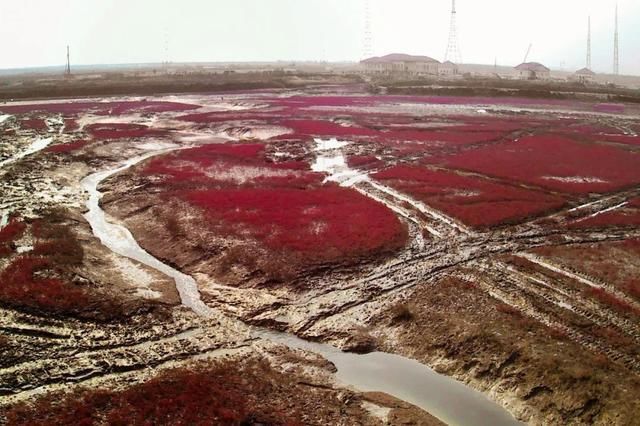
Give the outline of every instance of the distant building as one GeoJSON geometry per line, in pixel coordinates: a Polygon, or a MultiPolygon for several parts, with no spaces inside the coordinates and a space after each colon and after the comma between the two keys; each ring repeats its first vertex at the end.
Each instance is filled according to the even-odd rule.
{"type": "Polygon", "coordinates": [[[570,80],[575,81],[582,83],[589,83],[593,82],[596,74],[591,70],[588,68],[582,68],[574,73],[573,75],[569,77],[570,80]]]}
{"type": "Polygon", "coordinates": [[[365,72],[379,74],[397,74],[420,75],[438,75],[439,68],[442,64],[438,61],[432,58],[425,56],[418,56],[395,53],[380,57],[374,57],[363,60],[360,64],[364,67],[365,72]]]}
{"type": "Polygon", "coordinates": [[[439,71],[438,71],[440,75],[448,76],[457,75],[458,73],[458,66],[452,62],[450,61],[446,61],[439,66],[439,71]]]}
{"type": "Polygon", "coordinates": [[[523,63],[514,68],[518,71],[518,75],[520,79],[529,80],[546,79],[550,79],[550,69],[543,65],[539,63],[535,62],[526,62],[528,63],[523,63]]]}

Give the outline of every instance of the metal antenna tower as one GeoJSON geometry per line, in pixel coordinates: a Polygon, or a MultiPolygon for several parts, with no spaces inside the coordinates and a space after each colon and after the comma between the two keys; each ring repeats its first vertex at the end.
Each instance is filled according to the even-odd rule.
{"type": "Polygon", "coordinates": [[[531,52],[533,45],[531,42],[528,47],[525,55],[523,61],[523,63],[526,63],[529,56],[531,52]]]}
{"type": "Polygon", "coordinates": [[[365,0],[365,26],[364,31],[363,50],[363,54],[364,60],[373,56],[373,39],[372,35],[371,14],[371,7],[370,0],[365,0]]]}
{"type": "Polygon", "coordinates": [[[451,15],[449,36],[447,48],[445,55],[445,61],[451,61],[455,63],[461,63],[461,55],[458,43],[457,31],[456,14],[456,1],[452,0],[452,8],[451,15]]]}
{"type": "Polygon", "coordinates": [[[164,33],[164,59],[163,64],[167,69],[168,67],[170,62],[169,53],[169,35],[168,30],[169,29],[165,28],[164,33]]]}
{"type": "Polygon", "coordinates": [[[591,69],[592,68],[592,64],[591,37],[591,18],[589,15],[588,22],[588,29],[587,48],[587,52],[586,65],[587,69],[591,69]]]}
{"type": "Polygon", "coordinates": [[[618,20],[618,5],[616,2],[615,15],[615,22],[614,45],[614,68],[613,70],[615,75],[619,75],[619,43],[618,20]]]}
{"type": "Polygon", "coordinates": [[[65,70],[65,74],[66,76],[70,76],[71,75],[70,60],[69,46],[67,44],[67,60],[65,70]]]}

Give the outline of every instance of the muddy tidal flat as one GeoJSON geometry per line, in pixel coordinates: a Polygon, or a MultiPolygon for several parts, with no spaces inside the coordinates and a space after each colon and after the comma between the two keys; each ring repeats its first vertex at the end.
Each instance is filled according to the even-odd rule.
{"type": "Polygon", "coordinates": [[[340,85],[222,93],[8,102],[0,104],[0,425],[61,424],[477,425],[558,424],[634,425],[640,415],[640,110],[636,104],[547,99],[389,95],[370,95],[361,87],[340,85]]]}

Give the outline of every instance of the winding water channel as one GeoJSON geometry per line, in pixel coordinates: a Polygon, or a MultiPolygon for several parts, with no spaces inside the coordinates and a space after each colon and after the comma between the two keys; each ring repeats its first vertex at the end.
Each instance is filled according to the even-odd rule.
{"type": "Polygon", "coordinates": [[[107,221],[105,213],[100,206],[100,199],[102,195],[97,188],[100,182],[115,174],[125,170],[134,165],[150,157],[168,152],[171,150],[163,150],[149,153],[129,159],[118,167],[92,174],[84,178],[81,182],[82,187],[90,194],[87,204],[88,211],[84,216],[91,226],[94,234],[110,250],[120,255],[130,258],[146,265],[174,279],[182,303],[190,308],[199,315],[208,315],[210,310],[200,299],[197,284],[193,278],[163,263],[140,247],[131,233],[126,227],[107,221]]]}
{"type": "MultiPolygon", "coordinates": [[[[455,380],[437,373],[430,368],[414,360],[386,353],[376,352],[364,355],[345,353],[330,345],[309,342],[285,333],[260,330],[254,330],[255,336],[292,347],[308,350],[320,354],[336,365],[338,371],[335,376],[341,384],[353,387],[361,391],[380,391],[420,407],[448,424],[466,426],[476,425],[499,426],[520,424],[505,410],[479,392],[455,380]]],[[[101,181],[134,165],[152,156],[166,153],[171,150],[160,150],[132,158],[111,169],[91,174],[82,180],[82,186],[89,192],[88,211],[84,216],[92,227],[94,235],[99,238],[104,245],[117,254],[136,260],[169,276],[174,279],[183,304],[202,316],[212,312],[201,300],[196,282],[193,278],[163,263],[141,248],[131,233],[126,227],[108,221],[104,211],[100,207],[101,194],[97,188],[101,181]]]]}

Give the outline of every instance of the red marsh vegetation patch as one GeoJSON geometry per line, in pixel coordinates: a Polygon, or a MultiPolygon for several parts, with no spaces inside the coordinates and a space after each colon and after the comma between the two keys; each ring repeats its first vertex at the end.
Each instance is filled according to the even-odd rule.
{"type": "Polygon", "coordinates": [[[110,139],[133,138],[160,136],[167,134],[166,130],[154,129],[150,129],[145,125],[129,123],[97,123],[86,126],[85,130],[91,134],[95,139],[110,139]]]}
{"type": "Polygon", "coordinates": [[[12,426],[79,425],[147,426],[152,425],[202,426],[209,425],[240,426],[244,425],[295,426],[304,424],[297,419],[314,419],[304,423],[317,424],[322,416],[331,417],[330,424],[339,423],[341,413],[327,416],[328,411],[339,411],[330,405],[330,400],[337,401],[336,393],[320,393],[298,383],[300,377],[279,372],[266,363],[252,359],[242,363],[237,361],[200,363],[164,371],[144,382],[130,385],[123,389],[83,388],[68,393],[58,392],[45,395],[14,405],[7,410],[7,425],[12,426]],[[319,415],[308,413],[309,405],[322,408],[314,410],[324,413],[319,415]]]}
{"type": "Polygon", "coordinates": [[[625,241],[584,244],[573,246],[549,247],[542,247],[531,250],[535,253],[556,261],[573,269],[595,277],[620,289],[640,302],[640,239],[630,239],[625,241]]]}
{"type": "Polygon", "coordinates": [[[363,170],[370,170],[383,167],[385,166],[385,162],[373,155],[352,155],[348,156],[346,160],[349,167],[358,169],[363,170]]]}
{"type": "Polygon", "coordinates": [[[304,119],[287,119],[277,122],[281,125],[292,129],[292,134],[280,136],[276,139],[307,139],[312,136],[353,138],[393,146],[402,153],[417,153],[422,150],[429,151],[440,148],[498,142],[517,131],[530,131],[549,124],[548,120],[529,117],[523,118],[487,116],[470,116],[460,115],[424,117],[401,115],[350,112],[348,117],[342,117],[347,123],[342,124],[332,121],[327,117],[309,117],[309,110],[301,113],[295,113],[296,117],[307,115],[304,119]]]}
{"type": "Polygon", "coordinates": [[[245,235],[258,240],[271,249],[286,249],[301,254],[310,259],[326,261],[335,261],[345,257],[363,256],[385,248],[390,243],[395,246],[401,240],[402,229],[394,215],[383,206],[354,191],[332,185],[327,187],[303,190],[282,188],[272,189],[261,188],[237,190],[199,190],[186,193],[185,198],[191,203],[204,209],[212,221],[219,224],[219,231],[245,235]]]}
{"type": "Polygon", "coordinates": [[[199,108],[201,106],[173,102],[151,101],[132,101],[110,102],[76,102],[70,101],[65,102],[34,104],[6,105],[0,106],[0,111],[5,113],[16,114],[35,112],[39,112],[69,114],[74,114],[92,112],[102,115],[119,115],[138,112],[143,113],[177,112],[191,110],[199,108]]]}
{"type": "Polygon", "coordinates": [[[630,210],[626,209],[624,210],[604,213],[584,220],[573,222],[568,226],[571,228],[582,228],[595,229],[611,227],[640,227],[640,211],[636,210],[630,210]]]}
{"type": "Polygon", "coordinates": [[[384,206],[353,190],[323,183],[324,175],[308,171],[308,163],[291,161],[280,163],[268,162],[265,158],[265,146],[261,144],[225,144],[204,146],[179,152],[150,161],[142,172],[147,175],[161,176],[161,183],[166,189],[166,196],[179,198],[199,208],[207,217],[207,227],[218,235],[231,236],[257,241],[263,247],[273,251],[283,251],[295,257],[300,264],[342,261],[397,249],[403,245],[407,237],[406,229],[392,212],[384,206]]]}
{"type": "Polygon", "coordinates": [[[629,227],[631,228],[640,227],[640,197],[628,201],[629,203],[616,209],[581,220],[570,223],[569,227],[572,228],[595,228],[593,229],[612,227],[629,227]]]}
{"type": "Polygon", "coordinates": [[[12,243],[21,237],[27,227],[25,223],[21,221],[16,218],[11,218],[7,224],[4,227],[0,228],[0,258],[10,255],[14,250],[12,243]]]}
{"type": "Polygon", "coordinates": [[[478,177],[462,176],[452,172],[401,165],[373,174],[374,178],[460,220],[467,225],[479,228],[520,221],[560,207],[566,202],[561,198],[542,193],[492,182],[478,177]]]}
{"type": "Polygon", "coordinates": [[[192,187],[196,185],[223,188],[235,187],[239,185],[259,185],[263,180],[269,186],[305,187],[309,184],[317,182],[321,175],[309,171],[308,163],[300,161],[286,161],[275,163],[266,161],[264,157],[265,146],[261,144],[218,144],[183,150],[178,153],[154,159],[149,162],[143,170],[143,174],[161,176],[163,181],[172,187],[181,186],[192,187]]]}
{"type": "Polygon", "coordinates": [[[594,138],[595,140],[599,140],[607,142],[619,143],[620,144],[636,146],[640,146],[640,136],[634,135],[636,136],[630,135],[607,135],[598,138],[594,138]]]}
{"type": "Polygon", "coordinates": [[[244,111],[221,111],[194,113],[183,115],[176,117],[177,120],[185,121],[189,122],[202,124],[211,123],[218,123],[238,121],[276,121],[282,118],[284,114],[280,111],[246,110],[244,111]]]}
{"type": "Polygon", "coordinates": [[[475,128],[474,130],[460,130],[456,129],[446,130],[389,130],[381,132],[380,137],[383,141],[391,140],[400,141],[442,142],[443,145],[460,144],[464,145],[499,140],[505,135],[503,133],[494,131],[487,131],[475,128]]]}
{"type": "Polygon", "coordinates": [[[45,131],[49,129],[44,119],[36,118],[31,118],[29,119],[25,119],[21,120],[20,124],[22,129],[41,131],[45,131]]]}
{"type": "Polygon", "coordinates": [[[0,274],[0,300],[5,304],[20,308],[27,308],[41,310],[48,312],[73,312],[77,310],[86,308],[89,300],[85,292],[53,276],[47,276],[47,274],[55,274],[55,267],[49,259],[38,256],[22,256],[13,260],[0,274]]]}
{"type": "MultiPolygon", "coordinates": [[[[596,300],[603,305],[610,307],[619,312],[629,314],[640,317],[640,311],[626,301],[610,293],[604,289],[600,288],[586,287],[583,292],[586,295],[596,300]]],[[[633,284],[632,290],[637,293],[638,287],[638,281],[636,280],[633,284]]]]}
{"type": "Polygon", "coordinates": [[[442,162],[452,167],[481,173],[486,175],[530,183],[553,190],[576,194],[613,191],[640,182],[640,154],[626,151],[610,146],[581,143],[565,137],[550,134],[546,135],[525,137],[516,141],[483,147],[448,157],[441,158],[442,162]]]}
{"type": "Polygon", "coordinates": [[[69,118],[64,118],[64,129],[65,133],[73,132],[79,130],[80,127],[75,118],[67,117],[69,118]]]}
{"type": "Polygon", "coordinates": [[[604,143],[611,143],[634,146],[635,145],[640,145],[640,136],[620,129],[615,127],[598,124],[593,124],[583,121],[559,120],[554,127],[554,132],[571,137],[579,141],[597,142],[604,143]]]}
{"type": "MultiPolygon", "coordinates": [[[[0,272],[0,302],[13,307],[55,313],[68,313],[86,309],[89,299],[87,293],[82,289],[65,281],[64,272],[67,268],[79,265],[84,257],[82,248],[67,227],[39,219],[32,223],[29,230],[35,240],[33,250],[27,254],[20,255],[11,259],[10,263],[0,272]]],[[[8,233],[10,238],[15,238],[26,230],[26,224],[22,222],[13,222],[13,227],[3,227],[3,233],[8,233]]]]}
{"type": "Polygon", "coordinates": [[[487,132],[483,131],[471,132],[467,131],[463,132],[459,132],[446,130],[441,131],[435,130],[390,130],[380,132],[376,139],[381,145],[393,148],[400,155],[410,154],[413,155],[422,153],[426,154],[435,155],[441,151],[450,148],[501,141],[505,134],[498,132],[487,132]]]}
{"type": "Polygon", "coordinates": [[[575,134],[588,135],[615,135],[619,134],[619,130],[613,127],[600,124],[594,124],[582,121],[561,120],[558,124],[565,124],[564,130],[561,126],[555,126],[562,130],[570,132],[574,132],[575,134]],[[569,124],[567,127],[566,124],[569,124]]]}
{"type": "Polygon", "coordinates": [[[625,105],[621,104],[606,104],[603,103],[599,104],[595,104],[593,107],[593,111],[606,113],[621,114],[625,112],[625,105]]]}
{"type": "Polygon", "coordinates": [[[104,292],[91,287],[75,284],[72,279],[77,271],[83,264],[84,250],[69,227],[59,222],[60,218],[55,212],[43,218],[35,220],[28,225],[23,222],[12,222],[0,232],[0,237],[5,241],[15,240],[24,232],[29,232],[34,241],[32,250],[27,253],[16,255],[10,250],[8,262],[0,272],[0,305],[40,314],[73,315],[92,320],[109,320],[123,317],[128,309],[123,300],[114,298],[104,292]]]}
{"type": "MultiPolygon", "coordinates": [[[[182,120],[197,123],[213,123],[237,120],[264,120],[271,123],[279,123],[294,116],[298,122],[293,125],[296,134],[305,135],[332,136],[348,135],[361,136],[375,136],[367,131],[367,127],[375,128],[379,125],[411,125],[422,118],[418,116],[379,112],[373,113],[364,108],[369,107],[387,105],[392,108],[394,104],[402,103],[407,104],[460,105],[466,104],[470,105],[503,104],[515,105],[536,104],[557,104],[563,102],[550,100],[507,99],[424,96],[294,96],[281,98],[259,98],[258,102],[269,107],[240,111],[226,111],[195,113],[178,117],[182,120]],[[329,119],[337,114],[349,115],[356,118],[361,127],[354,125],[350,131],[334,127],[329,119]]],[[[523,117],[499,117],[484,116],[475,117],[466,115],[452,118],[457,122],[472,126],[483,125],[482,131],[512,131],[522,128],[523,117]]],[[[534,122],[539,121],[528,117],[527,120],[534,122]]],[[[460,132],[473,129],[460,128],[460,132]]]]}
{"type": "Polygon", "coordinates": [[[440,96],[419,96],[397,95],[371,95],[367,96],[295,96],[284,98],[273,98],[268,100],[271,105],[301,109],[315,106],[326,107],[372,106],[377,104],[394,103],[408,103],[442,105],[511,105],[515,106],[528,105],[536,105],[577,106],[576,102],[560,100],[546,99],[508,98],[440,96]]]}
{"type": "Polygon", "coordinates": [[[317,136],[321,137],[325,136],[332,137],[365,136],[372,137],[377,136],[379,132],[375,130],[354,126],[343,125],[329,121],[323,120],[318,120],[306,119],[304,120],[297,119],[293,120],[282,120],[279,124],[293,130],[293,135],[284,135],[278,138],[290,138],[294,135],[298,137],[313,136],[317,136]]]}
{"type": "Polygon", "coordinates": [[[90,141],[81,140],[60,144],[51,145],[45,149],[47,152],[60,153],[67,153],[75,151],[80,149],[87,145],[90,141]]]}
{"type": "Polygon", "coordinates": [[[289,139],[308,139],[312,137],[328,137],[351,138],[380,143],[384,145],[394,146],[402,152],[426,150],[456,145],[465,145],[498,141],[505,136],[504,132],[492,130],[481,126],[455,127],[440,129],[429,129],[375,126],[371,128],[363,127],[355,123],[346,125],[319,119],[297,119],[293,120],[284,120],[278,123],[285,127],[292,129],[292,133],[275,138],[276,140],[289,139]]]}
{"type": "MultiPolygon", "coordinates": [[[[450,115],[436,116],[443,122],[449,124],[444,128],[452,131],[463,132],[476,132],[480,131],[495,132],[512,132],[522,130],[531,130],[543,127],[553,127],[558,121],[535,115],[515,115],[469,114],[465,115],[459,114],[448,114],[450,115]]],[[[562,125],[566,125],[565,120],[562,125]]]]}

